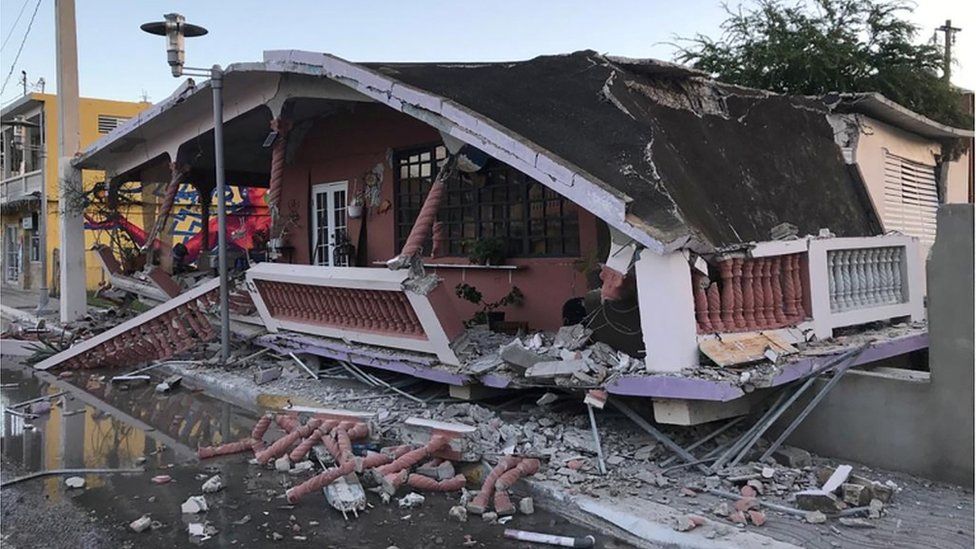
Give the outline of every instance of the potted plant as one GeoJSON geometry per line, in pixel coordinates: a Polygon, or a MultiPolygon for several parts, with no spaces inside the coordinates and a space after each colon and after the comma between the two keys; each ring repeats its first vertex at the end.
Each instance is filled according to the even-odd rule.
{"type": "Polygon", "coordinates": [[[482,293],[473,286],[466,283],[460,283],[454,288],[457,296],[482,308],[465,324],[469,326],[480,324],[487,324],[490,330],[492,325],[505,320],[505,312],[496,309],[512,305],[519,306],[524,302],[524,295],[517,286],[513,286],[507,295],[494,302],[486,302],[482,293]]]}
{"type": "Polygon", "coordinates": [[[472,264],[485,265],[502,265],[507,256],[507,240],[501,237],[489,237],[475,240],[466,240],[463,245],[468,252],[468,259],[472,264]]]}

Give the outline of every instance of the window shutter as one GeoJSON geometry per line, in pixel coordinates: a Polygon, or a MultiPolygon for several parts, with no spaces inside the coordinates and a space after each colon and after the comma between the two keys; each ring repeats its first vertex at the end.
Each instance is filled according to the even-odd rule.
{"type": "Polygon", "coordinates": [[[886,230],[896,230],[904,234],[916,237],[923,243],[931,245],[935,241],[936,229],[936,214],[939,203],[937,189],[935,167],[912,161],[889,153],[885,150],[884,208],[884,222],[886,230]]]}
{"type": "Polygon", "coordinates": [[[99,114],[97,119],[98,133],[105,134],[109,133],[119,126],[123,122],[129,119],[129,117],[125,117],[108,115],[103,115],[99,114]]]}

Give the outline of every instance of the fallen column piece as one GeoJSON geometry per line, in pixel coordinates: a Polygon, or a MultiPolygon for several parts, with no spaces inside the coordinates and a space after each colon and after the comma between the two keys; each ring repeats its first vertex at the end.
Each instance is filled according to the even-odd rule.
{"type": "Polygon", "coordinates": [[[426,476],[414,473],[409,475],[407,479],[408,486],[417,490],[431,492],[451,492],[460,490],[466,483],[466,477],[462,474],[458,474],[449,479],[439,481],[426,476]]]}
{"type": "Polygon", "coordinates": [[[293,462],[298,462],[305,458],[314,446],[320,442],[324,435],[321,429],[315,429],[294,448],[289,455],[289,459],[293,462]]]}
{"type": "Polygon", "coordinates": [[[273,419],[273,415],[269,413],[262,416],[256,423],[251,432],[251,438],[255,440],[262,440],[269,427],[271,422],[273,419]]]}
{"type": "Polygon", "coordinates": [[[330,484],[339,478],[354,472],[355,463],[350,461],[329,469],[299,485],[291,488],[286,491],[286,497],[288,502],[294,504],[311,492],[317,491],[330,484]]]}
{"type": "Polygon", "coordinates": [[[528,458],[522,460],[514,467],[500,475],[494,485],[495,489],[499,491],[504,491],[510,489],[521,477],[528,476],[535,474],[538,470],[540,466],[540,460],[533,458],[528,458]]]}
{"type": "Polygon", "coordinates": [[[259,464],[265,464],[271,460],[282,455],[301,438],[309,435],[310,433],[321,425],[322,420],[314,418],[309,420],[306,424],[298,427],[289,433],[275,441],[271,446],[257,455],[256,458],[259,464]]]}
{"type": "Polygon", "coordinates": [[[252,450],[255,440],[248,438],[238,441],[224,444],[214,447],[214,446],[198,448],[197,454],[199,459],[206,459],[214,457],[240,453],[252,450]]]}
{"type": "Polygon", "coordinates": [[[388,456],[380,452],[369,452],[365,458],[357,458],[356,468],[357,472],[362,472],[391,463],[392,459],[388,456]]]}
{"type": "Polygon", "coordinates": [[[506,456],[502,458],[485,479],[480,491],[471,502],[467,503],[467,508],[468,512],[480,515],[484,513],[487,509],[489,500],[494,496],[495,485],[499,477],[508,470],[518,464],[519,458],[511,456],[506,456]]]}
{"type": "Polygon", "coordinates": [[[448,440],[442,436],[436,435],[424,446],[408,452],[399,457],[390,464],[374,469],[374,474],[377,478],[377,482],[382,482],[382,478],[388,474],[411,468],[441,449],[448,445],[448,440]]]}
{"type": "Polygon", "coordinates": [[[334,481],[326,485],[323,489],[327,502],[334,508],[343,513],[344,518],[347,512],[351,512],[358,518],[358,511],[366,509],[366,495],[360,483],[358,478],[353,472],[344,476],[339,477],[334,481]]]}
{"type": "Polygon", "coordinates": [[[493,501],[495,513],[496,513],[500,516],[513,515],[515,514],[515,508],[506,490],[497,490],[494,494],[493,501]]]}

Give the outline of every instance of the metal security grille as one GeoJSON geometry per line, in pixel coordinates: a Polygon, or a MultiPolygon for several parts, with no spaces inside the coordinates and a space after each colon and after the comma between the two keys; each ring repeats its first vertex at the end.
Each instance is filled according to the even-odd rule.
{"type": "MultiPolygon", "coordinates": [[[[512,257],[579,256],[579,237],[578,208],[575,204],[515,169],[499,161],[492,160],[478,173],[462,173],[447,181],[444,200],[437,217],[442,224],[446,256],[465,256],[465,244],[479,239],[500,238],[506,242],[508,255],[512,257]]],[[[436,174],[438,165],[447,155],[443,146],[432,147],[397,152],[394,159],[396,231],[398,247],[402,247],[436,174]]],[[[429,251],[431,245],[429,241],[424,250],[429,251]]]]}
{"type": "Polygon", "coordinates": [[[129,117],[125,117],[108,115],[103,115],[99,114],[97,118],[98,132],[102,134],[106,134],[112,131],[125,121],[129,119],[129,117]]]}
{"type": "Polygon", "coordinates": [[[896,230],[904,234],[918,238],[924,244],[932,245],[936,234],[936,214],[939,202],[938,198],[935,167],[916,162],[891,154],[885,151],[884,204],[884,225],[887,230],[896,230]]]}

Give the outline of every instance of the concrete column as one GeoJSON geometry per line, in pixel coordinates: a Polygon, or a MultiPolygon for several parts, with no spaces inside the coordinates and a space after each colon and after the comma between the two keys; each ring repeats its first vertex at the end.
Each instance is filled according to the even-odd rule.
{"type": "Polygon", "coordinates": [[[85,241],[83,213],[80,209],[79,203],[82,191],[82,172],[70,165],[70,158],[62,157],[59,162],[59,180],[61,184],[61,191],[59,207],[60,247],[61,252],[60,263],[60,318],[63,323],[79,319],[85,314],[87,305],[86,286],[85,241]]]}
{"type": "Polygon", "coordinates": [[[81,208],[69,206],[73,202],[77,203],[82,190],[82,180],[80,171],[70,167],[70,160],[80,149],[78,67],[74,0],[56,0],[57,83],[59,134],[59,173],[61,206],[59,212],[60,216],[61,282],[60,317],[62,322],[69,322],[82,317],[86,310],[85,236],[81,208]]]}
{"type": "Polygon", "coordinates": [[[645,362],[647,370],[653,372],[671,372],[698,365],[697,330],[690,270],[687,260],[682,253],[672,253],[662,256],[644,248],[635,264],[635,269],[641,325],[646,352],[645,362]]]}

